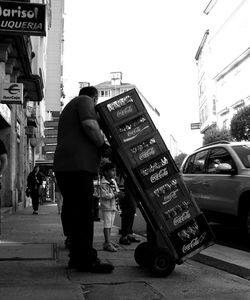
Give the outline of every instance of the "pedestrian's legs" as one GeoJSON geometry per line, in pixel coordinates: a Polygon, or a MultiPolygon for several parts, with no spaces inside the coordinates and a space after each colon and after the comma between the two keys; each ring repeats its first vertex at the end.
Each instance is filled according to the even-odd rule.
{"type": "Polygon", "coordinates": [[[33,214],[37,214],[39,206],[39,192],[36,190],[32,190],[31,193],[32,204],[33,210],[33,214]]]}
{"type": "Polygon", "coordinates": [[[136,210],[137,205],[132,195],[130,195],[126,194],[121,203],[122,214],[121,215],[121,237],[119,243],[121,244],[128,245],[132,242],[140,242],[140,240],[136,238],[133,234],[133,227],[136,210]]]}
{"type": "Polygon", "coordinates": [[[103,249],[107,251],[114,252],[118,251],[117,250],[117,249],[111,241],[111,230],[113,226],[115,215],[115,211],[103,211],[104,230],[104,235],[105,241],[103,245],[103,249]]]}
{"type": "Polygon", "coordinates": [[[136,211],[136,205],[132,197],[126,196],[123,198],[121,206],[122,211],[121,218],[121,235],[124,236],[128,235],[133,233],[132,229],[133,227],[134,219],[136,211]]]}

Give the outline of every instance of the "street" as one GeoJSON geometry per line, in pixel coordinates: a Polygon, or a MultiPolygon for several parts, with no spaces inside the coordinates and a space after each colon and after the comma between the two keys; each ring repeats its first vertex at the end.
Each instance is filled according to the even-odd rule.
{"type": "MultiPolygon", "coordinates": [[[[206,259],[208,255],[203,254],[196,260],[192,258],[181,265],[177,265],[175,269],[167,278],[153,278],[148,270],[138,266],[134,259],[134,250],[138,244],[132,244],[128,246],[121,246],[117,253],[111,253],[102,250],[103,236],[103,221],[95,222],[95,237],[94,244],[99,253],[100,259],[110,261],[115,267],[113,274],[97,274],[76,272],[65,268],[68,258],[68,252],[64,247],[64,240],[59,217],[55,204],[46,204],[39,207],[39,215],[32,215],[32,208],[27,208],[14,214],[4,215],[2,219],[2,233],[0,237],[0,267],[1,271],[0,284],[0,292],[1,300],[17,300],[22,299],[37,300],[44,299],[48,300],[81,299],[112,299],[116,300],[123,299],[223,299],[250,299],[250,266],[244,276],[235,275],[235,270],[241,268],[233,263],[228,263],[225,269],[220,268],[223,262],[210,256],[210,262],[206,259]],[[215,263],[210,265],[211,260],[215,263]]],[[[114,227],[111,235],[116,242],[119,238],[119,227],[114,227]]],[[[231,249],[227,247],[228,256],[232,258],[231,249]]],[[[213,246],[208,248],[213,255],[213,246]]],[[[241,256],[236,258],[240,260],[241,256]]]]}

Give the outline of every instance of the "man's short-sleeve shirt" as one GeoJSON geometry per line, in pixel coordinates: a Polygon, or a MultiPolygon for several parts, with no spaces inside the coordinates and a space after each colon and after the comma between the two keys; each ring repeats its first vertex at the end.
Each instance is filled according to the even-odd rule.
{"type": "Polygon", "coordinates": [[[78,96],[72,100],[66,105],[61,114],[59,120],[58,129],[57,146],[54,158],[54,165],[55,171],[78,171],[82,170],[96,173],[99,163],[99,158],[96,145],[92,142],[83,130],[81,122],[88,119],[97,120],[97,115],[95,109],[93,100],[87,96],[78,96]]]}

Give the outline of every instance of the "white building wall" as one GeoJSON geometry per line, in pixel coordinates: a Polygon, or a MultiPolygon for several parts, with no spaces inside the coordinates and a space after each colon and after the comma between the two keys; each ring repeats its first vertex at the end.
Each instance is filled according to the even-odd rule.
{"type": "Polygon", "coordinates": [[[229,128],[232,117],[241,105],[248,105],[250,93],[249,79],[250,75],[250,21],[249,17],[250,5],[250,0],[243,0],[225,1],[219,0],[214,7],[205,18],[207,18],[209,33],[208,38],[200,55],[198,64],[199,86],[201,91],[201,82],[203,81],[203,93],[199,95],[200,105],[200,110],[201,132],[216,122],[220,128],[229,128]]]}
{"type": "Polygon", "coordinates": [[[63,32],[63,22],[64,4],[64,0],[52,0],[51,3],[52,20],[50,29],[48,32],[47,60],[46,81],[45,91],[46,111],[60,111],[61,109],[60,102],[61,98],[62,64],[62,54],[63,32]]]}

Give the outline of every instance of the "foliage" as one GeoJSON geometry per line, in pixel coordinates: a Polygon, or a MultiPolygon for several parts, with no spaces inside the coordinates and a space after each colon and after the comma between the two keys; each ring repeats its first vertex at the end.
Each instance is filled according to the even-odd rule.
{"type": "Polygon", "coordinates": [[[250,140],[250,106],[246,106],[237,112],[233,117],[231,121],[231,134],[233,138],[237,141],[248,140],[250,140]]]}
{"type": "Polygon", "coordinates": [[[188,154],[182,153],[178,154],[180,155],[175,156],[174,160],[176,164],[178,167],[179,169],[183,161],[187,155],[188,154]]]}
{"type": "Polygon", "coordinates": [[[222,140],[232,141],[232,137],[230,133],[230,130],[226,129],[219,129],[218,127],[214,127],[209,129],[204,133],[203,140],[203,146],[204,146],[210,143],[222,140]]]}

